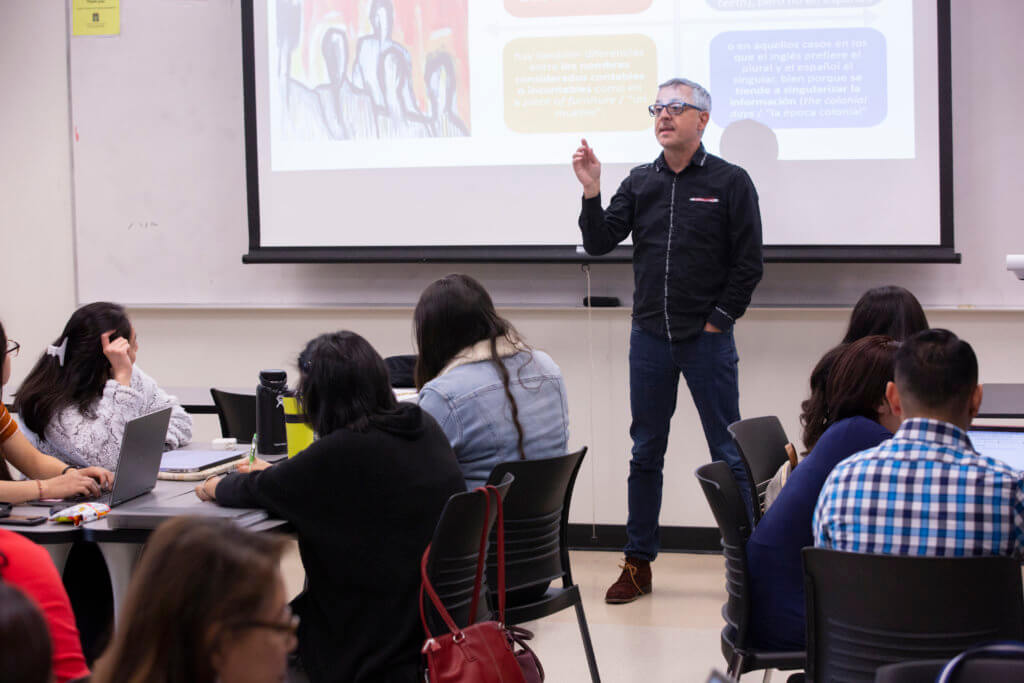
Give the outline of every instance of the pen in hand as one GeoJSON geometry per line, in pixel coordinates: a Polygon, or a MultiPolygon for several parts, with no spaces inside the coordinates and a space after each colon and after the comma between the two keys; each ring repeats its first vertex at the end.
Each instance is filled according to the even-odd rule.
{"type": "Polygon", "coordinates": [[[256,459],[257,435],[258,434],[254,433],[252,439],[248,456],[248,463],[251,468],[255,463],[256,459]]]}

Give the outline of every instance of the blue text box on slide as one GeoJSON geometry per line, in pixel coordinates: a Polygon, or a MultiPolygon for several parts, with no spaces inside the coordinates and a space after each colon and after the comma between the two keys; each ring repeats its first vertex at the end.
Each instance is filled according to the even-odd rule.
{"type": "Polygon", "coordinates": [[[713,119],[724,128],[736,120],[753,119],[773,128],[857,128],[877,125],[885,119],[887,112],[886,40],[882,33],[870,28],[815,29],[724,32],[715,37],[710,44],[710,86],[714,100],[713,119]]]}

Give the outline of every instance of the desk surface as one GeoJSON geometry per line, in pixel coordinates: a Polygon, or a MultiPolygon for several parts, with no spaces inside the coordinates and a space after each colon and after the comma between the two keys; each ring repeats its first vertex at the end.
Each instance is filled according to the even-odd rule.
{"type": "MultiPolygon", "coordinates": [[[[0,528],[13,530],[41,545],[72,542],[79,539],[120,543],[143,543],[152,529],[137,529],[111,528],[105,517],[76,527],[66,523],[51,522],[29,527],[5,525],[0,517],[0,528]]],[[[156,505],[181,509],[180,514],[185,515],[200,506],[215,506],[217,503],[200,501],[193,491],[199,482],[187,481],[157,480],[155,487],[151,492],[118,506],[115,510],[128,510],[156,505]]],[[[289,527],[285,520],[268,518],[247,528],[256,531],[265,531],[273,529],[284,531],[289,527]]],[[[48,509],[35,506],[17,505],[12,508],[12,514],[29,515],[47,514],[48,509]]],[[[189,449],[209,449],[209,443],[196,443],[185,447],[189,449]]]]}
{"type": "Polygon", "coordinates": [[[983,398],[978,417],[985,418],[1024,419],[1024,383],[986,383],[983,387],[983,398]]]}

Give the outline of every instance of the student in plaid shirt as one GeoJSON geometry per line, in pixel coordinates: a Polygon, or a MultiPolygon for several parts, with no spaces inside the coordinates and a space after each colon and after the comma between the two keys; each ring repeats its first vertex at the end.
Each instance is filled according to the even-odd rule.
{"type": "Polygon", "coordinates": [[[895,355],[895,382],[887,385],[886,396],[894,412],[902,413],[905,421],[890,441],[846,459],[834,468],[821,491],[813,519],[816,546],[854,552],[935,556],[1024,555],[1024,482],[1021,474],[1002,462],[977,454],[965,432],[981,405],[982,387],[977,384],[977,359],[970,345],[947,330],[934,329],[921,332],[908,339],[895,355]]]}

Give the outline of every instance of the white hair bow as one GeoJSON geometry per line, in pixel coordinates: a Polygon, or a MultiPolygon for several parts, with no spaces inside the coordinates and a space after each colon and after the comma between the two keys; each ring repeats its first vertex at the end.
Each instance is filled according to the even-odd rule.
{"type": "Polygon", "coordinates": [[[46,355],[56,357],[60,366],[63,367],[64,363],[67,344],[67,337],[65,337],[59,346],[49,345],[46,351],[46,355]]]}

